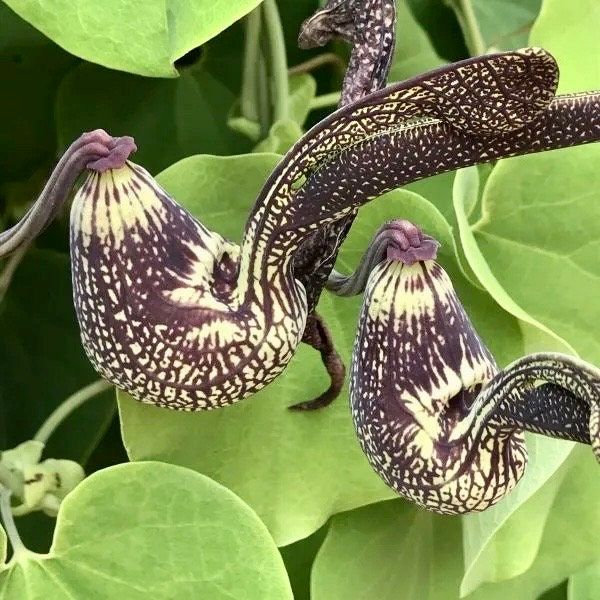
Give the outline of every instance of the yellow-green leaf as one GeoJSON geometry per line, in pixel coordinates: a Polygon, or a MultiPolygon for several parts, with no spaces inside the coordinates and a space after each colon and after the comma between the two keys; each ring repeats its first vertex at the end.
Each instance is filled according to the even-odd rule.
{"type": "Polygon", "coordinates": [[[14,11],[56,43],[72,54],[104,66],[142,75],[160,77],[173,77],[178,75],[173,62],[189,51],[203,44],[256,7],[262,0],[189,0],[185,2],[177,0],[145,0],[139,3],[126,0],[4,0],[14,11]]]}
{"type": "Polygon", "coordinates": [[[67,496],[60,508],[53,543],[48,555],[22,554],[0,573],[0,597],[4,600],[22,600],[26,598],[112,598],[170,600],[177,598],[209,598],[213,600],[292,600],[292,594],[281,556],[265,527],[251,509],[229,490],[200,474],[183,468],[156,462],[149,462],[110,467],[91,476],[67,496]]]}

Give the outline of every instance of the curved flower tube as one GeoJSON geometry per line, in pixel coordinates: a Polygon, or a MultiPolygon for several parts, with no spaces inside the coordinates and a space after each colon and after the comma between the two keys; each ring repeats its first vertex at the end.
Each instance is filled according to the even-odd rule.
{"type": "Polygon", "coordinates": [[[288,223],[313,229],[314,243],[324,250],[320,253],[302,251],[295,260],[295,272],[306,288],[310,306],[314,306],[357,209],[363,203],[391,189],[428,176],[463,166],[505,157],[597,141],[600,134],[600,93],[554,97],[559,73],[554,59],[542,49],[530,49],[485,56],[450,65],[366,96],[358,102],[340,109],[319,124],[297,143],[275,171],[256,206],[271,201],[278,205],[286,195],[288,223]],[[325,226],[320,218],[328,210],[334,215],[333,224],[325,226]]]}
{"type": "Polygon", "coordinates": [[[179,410],[204,410],[234,403],[267,385],[285,368],[303,337],[309,309],[306,286],[297,277],[295,259],[302,246],[318,230],[355,214],[361,205],[390,189],[436,173],[491,159],[600,140],[600,93],[554,98],[557,76],[555,61],[543,50],[527,49],[473,59],[437,70],[373,94],[338,111],[307,133],[287,154],[265,184],[250,215],[240,247],[207,230],[159,187],[144,169],[125,160],[134,143],[123,144],[103,132],[93,132],[89,159],[72,161],[81,144],[77,141],[60,164],[72,165],[66,174],[54,177],[23,223],[0,237],[1,248],[10,251],[24,238],[34,236],[65,199],[68,186],[86,164],[91,171],[74,200],[71,216],[71,249],[75,303],[87,354],[99,373],[140,400],[179,410]]]}
{"type": "Polygon", "coordinates": [[[554,97],[557,81],[557,68],[552,56],[540,49],[530,49],[480,57],[445,67],[370,95],[356,103],[338,110],[311,130],[297,143],[274,171],[258,200],[249,222],[250,229],[270,207],[286,206],[285,219],[279,228],[288,232],[297,231],[302,234],[353,213],[363,204],[391,189],[432,175],[489,160],[593,142],[600,138],[600,92],[554,97]]]}
{"type": "Polygon", "coordinates": [[[82,135],[69,147],[57,165],[37,200],[19,223],[7,231],[0,233],[0,257],[5,256],[22,246],[34,240],[56,216],[80,174],[86,168],[97,168],[106,169],[121,163],[136,148],[132,137],[113,138],[100,130],[82,135]]]}
{"type": "MultiPolygon", "coordinates": [[[[385,87],[392,61],[395,44],[396,13],[394,0],[329,0],[325,7],[319,10],[302,24],[299,35],[298,43],[301,48],[321,47],[336,36],[351,44],[352,50],[344,78],[339,106],[343,107],[385,87]]],[[[331,380],[330,388],[314,401],[301,403],[290,408],[299,410],[310,410],[328,405],[336,398],[342,388],[345,375],[345,367],[335,348],[333,340],[321,318],[315,311],[319,297],[336,260],[339,249],[356,215],[350,214],[345,217],[316,230],[302,243],[295,254],[293,266],[295,277],[306,290],[308,310],[307,325],[303,340],[320,351],[331,380]]]]}
{"type": "Polygon", "coordinates": [[[496,417],[507,423],[512,423],[526,430],[556,438],[591,444],[596,458],[600,463],[600,369],[578,358],[560,353],[534,353],[514,361],[494,377],[482,391],[473,408],[480,418],[485,418],[485,413],[493,411],[496,417]]]}
{"type": "MultiPolygon", "coordinates": [[[[398,252],[391,245],[386,258],[372,269],[366,289],[352,361],[351,394],[352,413],[359,441],[372,466],[390,487],[406,498],[430,510],[450,514],[484,510],[508,494],[524,473],[527,457],[523,429],[588,443],[592,439],[598,454],[600,397],[600,370],[574,358],[556,354],[528,355],[499,372],[495,361],[473,327],[445,271],[434,261],[435,249],[426,242],[398,252]]],[[[401,222],[380,232],[374,241],[389,240],[398,228],[414,232],[401,222]]]]}

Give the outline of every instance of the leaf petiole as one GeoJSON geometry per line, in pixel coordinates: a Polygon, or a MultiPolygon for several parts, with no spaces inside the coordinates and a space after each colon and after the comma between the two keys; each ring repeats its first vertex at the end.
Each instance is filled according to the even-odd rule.
{"type": "Polygon", "coordinates": [[[289,68],[288,73],[290,75],[309,73],[321,67],[322,66],[331,65],[343,73],[345,68],[345,63],[338,55],[332,52],[327,52],[316,56],[294,66],[289,68]]]}
{"type": "Polygon", "coordinates": [[[35,435],[33,439],[46,444],[49,439],[62,422],[75,410],[90,399],[111,388],[112,384],[102,379],[100,379],[82,388],[63,401],[50,415],[44,422],[35,435]]]}
{"type": "Polygon", "coordinates": [[[30,552],[23,543],[21,539],[14,521],[11,505],[11,498],[12,492],[0,483],[0,516],[6,533],[11,545],[13,552],[12,562],[27,554],[30,554],[30,552]]]}
{"type": "Polygon", "coordinates": [[[485,54],[487,50],[486,44],[482,34],[472,5],[471,0],[451,0],[450,3],[457,15],[462,27],[465,37],[466,43],[472,56],[477,56],[485,54]]]}
{"type": "Polygon", "coordinates": [[[334,92],[317,96],[310,101],[310,110],[315,110],[319,109],[338,105],[341,96],[341,92],[337,91],[339,92],[334,92]]]}
{"type": "Polygon", "coordinates": [[[240,103],[242,116],[247,119],[253,121],[257,121],[259,116],[258,111],[258,86],[257,69],[260,53],[261,11],[260,7],[248,14],[245,21],[245,39],[243,73],[243,78],[240,103]]]}

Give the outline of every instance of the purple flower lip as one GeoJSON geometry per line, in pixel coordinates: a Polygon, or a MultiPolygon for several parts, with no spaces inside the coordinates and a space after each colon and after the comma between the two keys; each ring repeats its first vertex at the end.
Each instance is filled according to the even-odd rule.
{"type": "Polygon", "coordinates": [[[440,243],[432,237],[423,233],[418,227],[407,221],[401,220],[399,221],[393,221],[385,225],[380,231],[380,235],[384,236],[388,239],[387,256],[388,260],[399,261],[407,265],[412,265],[417,262],[436,259],[440,243]]]}
{"type": "Polygon", "coordinates": [[[87,163],[86,168],[101,173],[109,170],[123,168],[130,155],[137,151],[137,147],[132,136],[112,137],[102,129],[91,132],[97,136],[102,140],[107,154],[87,163]]]}
{"type": "Polygon", "coordinates": [[[408,266],[424,261],[435,260],[440,244],[436,239],[422,232],[420,228],[408,221],[398,219],[386,223],[378,230],[362,258],[358,267],[354,273],[348,276],[344,275],[333,270],[329,277],[326,288],[330,291],[340,296],[352,296],[360,294],[364,291],[369,277],[374,268],[385,259],[401,263],[408,266]]]}

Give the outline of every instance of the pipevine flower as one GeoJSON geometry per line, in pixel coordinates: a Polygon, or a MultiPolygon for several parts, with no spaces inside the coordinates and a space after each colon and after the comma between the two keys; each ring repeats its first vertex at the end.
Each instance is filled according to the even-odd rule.
{"type": "Polygon", "coordinates": [[[373,468],[397,493],[422,506],[439,513],[461,513],[484,510],[508,494],[523,475],[528,460],[523,430],[591,444],[599,457],[600,369],[572,357],[558,354],[535,354],[523,357],[500,372],[495,360],[475,330],[444,269],[435,261],[437,245],[405,221],[388,224],[378,234],[355,275],[331,283],[335,290],[348,295],[358,293],[366,286],[352,362],[351,393],[352,413],[359,441],[373,468]]]}
{"type": "MultiPolygon", "coordinates": [[[[74,201],[71,213],[71,256],[75,304],[85,351],[100,374],[141,401],[179,410],[205,410],[234,403],[262,388],[283,371],[303,338],[312,341],[305,328],[325,281],[306,277],[319,270],[321,247],[311,256],[304,245],[322,230],[353,217],[361,205],[394,188],[431,175],[493,159],[600,141],[600,94],[594,93],[554,97],[558,72],[552,56],[537,48],[468,59],[389,87],[345,106],[315,126],[288,152],[266,182],[251,211],[239,247],[206,228],[168,196],[144,169],[127,160],[135,146],[131,138],[114,138],[100,130],[81,136],[66,152],[41,195],[20,223],[0,235],[0,257],[35,237],[56,214],[82,171],[88,174],[74,201]]],[[[324,397],[329,400],[340,387],[340,366],[317,327],[314,336],[333,380],[324,397]]]]}
{"type": "Polygon", "coordinates": [[[553,58],[544,50],[530,48],[519,51],[480,57],[445,67],[367,95],[359,101],[342,108],[318,125],[303,138],[286,158],[292,158],[295,149],[306,157],[298,172],[290,171],[292,190],[296,191],[296,204],[309,215],[336,210],[338,217],[331,223],[323,225],[303,242],[294,260],[294,272],[307,291],[309,310],[314,307],[332,269],[340,247],[356,214],[355,208],[385,192],[422,178],[470,164],[592,141],[600,134],[600,96],[596,93],[572,96],[554,96],[558,80],[558,68],[553,58]],[[331,159],[320,162],[327,152],[332,152],[331,159]]]}

